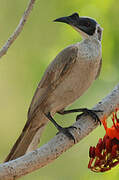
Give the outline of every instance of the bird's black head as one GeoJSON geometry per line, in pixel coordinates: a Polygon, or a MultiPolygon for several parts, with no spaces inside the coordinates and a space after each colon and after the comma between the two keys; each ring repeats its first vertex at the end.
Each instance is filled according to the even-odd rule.
{"type": "Polygon", "coordinates": [[[86,17],[81,17],[77,14],[79,13],[75,13],[69,16],[59,18],[53,21],[58,22],[63,22],[68,24],[72,26],[76,29],[82,31],[90,36],[92,36],[95,32],[97,23],[94,19],[86,17]]]}

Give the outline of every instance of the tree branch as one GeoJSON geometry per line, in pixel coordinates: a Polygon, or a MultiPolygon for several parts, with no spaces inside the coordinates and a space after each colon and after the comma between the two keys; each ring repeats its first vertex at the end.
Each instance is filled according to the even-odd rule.
{"type": "Polygon", "coordinates": [[[0,58],[4,55],[5,55],[8,50],[8,49],[19,35],[21,32],[27,20],[30,13],[33,8],[33,6],[35,2],[35,0],[30,0],[26,10],[25,11],[16,29],[13,33],[9,38],[7,41],[0,50],[0,58]]]}
{"type": "MultiPolygon", "coordinates": [[[[17,159],[0,165],[0,180],[13,180],[38,169],[50,163],[56,159],[64,152],[73,146],[74,144],[73,140],[71,140],[63,134],[61,132],[57,135],[51,140],[49,142],[38,149],[27,154],[17,159]]],[[[93,108],[93,109],[104,110],[98,114],[100,119],[101,119],[106,115],[107,117],[114,111],[116,107],[119,107],[119,83],[109,95],[108,95],[93,108]]],[[[94,122],[94,121],[91,117],[87,116],[83,116],[79,119],[72,125],[78,128],[76,129],[71,130],[71,132],[74,136],[77,141],[77,143],[85,137],[98,126],[98,123],[94,122]]]]}

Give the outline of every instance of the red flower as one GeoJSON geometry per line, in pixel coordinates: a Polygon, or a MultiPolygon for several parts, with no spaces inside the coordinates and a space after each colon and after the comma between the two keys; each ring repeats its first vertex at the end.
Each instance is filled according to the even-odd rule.
{"type": "Polygon", "coordinates": [[[104,137],[99,139],[98,143],[97,143],[96,147],[90,147],[89,151],[89,155],[90,159],[89,161],[88,168],[95,172],[104,172],[109,170],[113,167],[119,164],[119,120],[117,116],[117,112],[119,109],[115,109],[115,112],[112,113],[112,120],[113,124],[112,127],[108,128],[107,125],[106,118],[107,120],[106,116],[103,118],[102,123],[105,129],[106,133],[104,137]]]}

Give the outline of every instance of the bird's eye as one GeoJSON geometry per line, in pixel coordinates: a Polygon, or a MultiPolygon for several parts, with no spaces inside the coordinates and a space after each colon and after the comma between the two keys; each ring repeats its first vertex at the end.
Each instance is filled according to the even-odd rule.
{"type": "Polygon", "coordinates": [[[87,22],[86,25],[88,28],[90,26],[90,22],[87,22]]]}

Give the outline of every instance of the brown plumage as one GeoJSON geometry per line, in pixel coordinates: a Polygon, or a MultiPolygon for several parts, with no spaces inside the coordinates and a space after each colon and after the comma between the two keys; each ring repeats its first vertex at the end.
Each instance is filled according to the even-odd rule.
{"type": "Polygon", "coordinates": [[[9,161],[13,159],[17,158],[32,150],[36,149],[45,126],[49,120],[46,116],[49,112],[52,116],[56,113],[64,109],[82,95],[90,86],[95,79],[96,79],[100,72],[101,66],[101,43],[98,37],[99,37],[98,32],[96,28],[100,27],[96,23],[93,35],[89,35],[83,32],[82,36],[85,38],[79,43],[70,46],[61,51],[51,63],[45,72],[43,77],[38,86],[31,103],[28,113],[28,119],[24,128],[23,129],[21,134],[11,150],[5,161],[9,161]]]}

